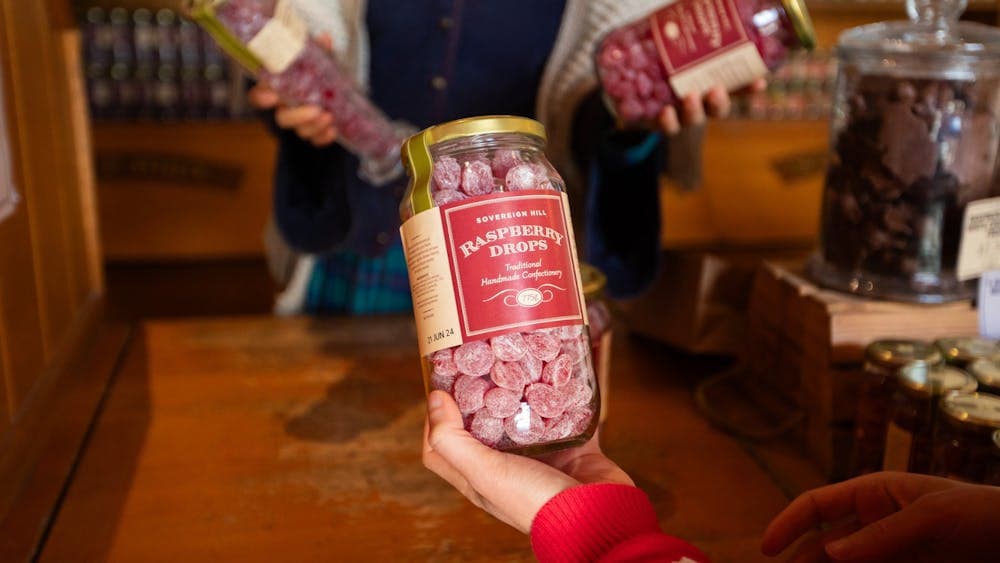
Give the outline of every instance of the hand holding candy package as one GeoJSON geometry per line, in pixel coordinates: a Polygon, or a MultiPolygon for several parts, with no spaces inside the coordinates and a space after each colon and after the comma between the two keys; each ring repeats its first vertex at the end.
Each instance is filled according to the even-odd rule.
{"type": "Polygon", "coordinates": [[[295,11],[290,0],[187,0],[187,12],[211,34],[223,49],[276,92],[288,105],[316,105],[332,114],[338,133],[338,142],[361,159],[360,175],[374,185],[382,185],[403,175],[398,153],[401,142],[411,131],[409,127],[391,122],[362,92],[352,77],[329,52],[310,37],[306,25],[295,11]]]}
{"type": "Polygon", "coordinates": [[[814,42],[812,26],[802,0],[678,0],[642,18],[610,33],[599,44],[596,59],[597,70],[608,107],[624,125],[642,125],[654,123],[664,107],[677,104],[690,93],[702,94],[718,84],[731,91],[748,85],[783,63],[790,48],[799,46],[812,47],[814,42]]]}
{"type": "Polygon", "coordinates": [[[466,429],[482,443],[503,451],[533,454],[581,444],[591,437],[598,421],[599,395],[592,359],[585,301],[563,182],[543,155],[544,130],[538,122],[522,118],[497,116],[467,119],[436,126],[408,139],[402,152],[411,181],[401,209],[404,222],[401,232],[408,265],[426,389],[450,392],[464,417],[466,429]]]}

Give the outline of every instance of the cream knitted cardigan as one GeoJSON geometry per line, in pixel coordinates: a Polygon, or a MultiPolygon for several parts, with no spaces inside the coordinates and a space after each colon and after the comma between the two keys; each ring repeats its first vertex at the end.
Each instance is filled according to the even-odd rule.
{"type": "MultiPolygon", "coordinates": [[[[571,126],[575,109],[580,102],[596,85],[593,55],[600,38],[609,31],[666,3],[664,0],[567,0],[557,39],[543,75],[537,99],[536,116],[546,127],[549,138],[547,151],[554,164],[565,174],[576,175],[570,156],[571,126]]],[[[354,71],[358,82],[364,86],[368,85],[369,45],[365,24],[366,0],[293,0],[308,22],[313,33],[326,33],[330,35],[334,48],[354,71]]]]}

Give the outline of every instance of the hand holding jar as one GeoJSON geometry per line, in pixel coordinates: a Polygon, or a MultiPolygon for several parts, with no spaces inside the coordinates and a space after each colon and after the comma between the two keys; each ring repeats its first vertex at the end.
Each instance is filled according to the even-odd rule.
{"type": "Polygon", "coordinates": [[[787,56],[788,50],[799,45],[811,48],[814,42],[814,33],[803,3],[798,0],[733,0],[718,2],[707,0],[678,0],[637,21],[611,32],[602,41],[598,49],[596,63],[605,98],[610,108],[624,125],[663,124],[673,107],[679,106],[689,113],[701,94],[712,91],[709,101],[723,92],[755,84],[770,70],[775,69],[787,56]]]}

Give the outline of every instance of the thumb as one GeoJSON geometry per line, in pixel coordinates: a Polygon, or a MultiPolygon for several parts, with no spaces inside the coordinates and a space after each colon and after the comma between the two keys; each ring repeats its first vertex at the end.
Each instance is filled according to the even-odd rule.
{"type": "Polygon", "coordinates": [[[904,552],[930,537],[934,525],[933,518],[929,516],[915,503],[895,513],[868,525],[848,536],[826,545],[827,555],[836,560],[881,560],[891,554],[904,552]]]}
{"type": "Polygon", "coordinates": [[[430,425],[430,430],[432,434],[436,431],[441,432],[452,432],[458,430],[464,430],[464,422],[461,414],[454,400],[447,392],[436,390],[430,393],[428,397],[428,418],[430,425]]]}
{"type": "Polygon", "coordinates": [[[328,51],[332,51],[333,49],[331,36],[328,33],[324,32],[316,35],[316,40],[318,44],[328,51]]]}
{"type": "Polygon", "coordinates": [[[429,428],[428,443],[433,450],[475,486],[483,474],[502,463],[503,454],[483,444],[465,430],[463,418],[454,400],[449,394],[436,389],[428,397],[428,418],[429,428]]]}

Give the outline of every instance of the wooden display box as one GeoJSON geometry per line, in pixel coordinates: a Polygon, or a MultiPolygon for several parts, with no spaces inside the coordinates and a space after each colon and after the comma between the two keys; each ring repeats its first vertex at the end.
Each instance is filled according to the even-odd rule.
{"type": "Polygon", "coordinates": [[[862,376],[863,350],[872,341],[884,338],[933,339],[946,336],[976,335],[978,327],[975,307],[969,301],[938,305],[916,305],[869,300],[819,288],[803,276],[801,266],[764,262],[756,273],[748,313],[748,338],[744,361],[751,379],[761,392],[777,395],[795,405],[805,418],[796,435],[807,452],[832,481],[844,477],[851,446],[857,395],[862,376]]]}

